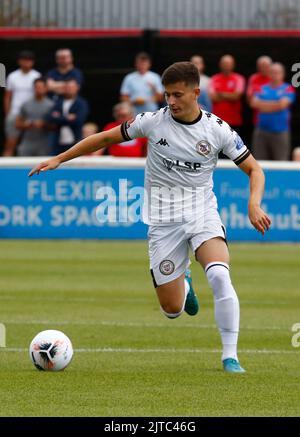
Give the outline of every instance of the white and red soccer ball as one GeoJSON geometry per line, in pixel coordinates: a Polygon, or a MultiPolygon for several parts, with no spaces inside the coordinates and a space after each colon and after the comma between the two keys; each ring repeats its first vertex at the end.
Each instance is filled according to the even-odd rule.
{"type": "Polygon", "coordinates": [[[73,348],[70,340],[63,332],[55,330],[46,330],[37,334],[32,341],[29,348],[30,357],[34,365],[38,370],[53,371],[60,371],[65,369],[71,362],[73,355],[73,348]]]}

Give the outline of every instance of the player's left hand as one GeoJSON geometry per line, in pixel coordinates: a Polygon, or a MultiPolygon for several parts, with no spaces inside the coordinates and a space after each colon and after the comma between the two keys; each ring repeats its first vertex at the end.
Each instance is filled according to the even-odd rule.
{"type": "Polygon", "coordinates": [[[257,205],[249,204],[248,209],[248,213],[251,224],[253,225],[256,230],[264,235],[265,231],[269,230],[269,229],[271,225],[271,220],[268,216],[259,205],[257,205]]]}

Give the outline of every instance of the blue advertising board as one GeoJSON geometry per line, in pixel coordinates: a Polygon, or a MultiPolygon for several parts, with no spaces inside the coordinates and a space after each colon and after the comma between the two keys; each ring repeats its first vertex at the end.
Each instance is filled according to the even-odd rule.
{"type": "MultiPolygon", "coordinates": [[[[140,214],[142,203],[142,191],[144,176],[144,168],[63,168],[28,178],[29,168],[15,168],[0,168],[0,238],[15,238],[118,239],[146,239],[148,227],[135,218],[140,214]],[[115,199],[115,207],[111,203],[111,194],[116,192],[115,199]]],[[[214,190],[218,198],[219,210],[230,241],[289,241],[300,242],[300,170],[265,169],[266,187],[263,206],[273,221],[271,230],[263,237],[255,231],[248,220],[247,207],[249,192],[249,178],[236,168],[217,168],[214,177],[214,190]]]]}

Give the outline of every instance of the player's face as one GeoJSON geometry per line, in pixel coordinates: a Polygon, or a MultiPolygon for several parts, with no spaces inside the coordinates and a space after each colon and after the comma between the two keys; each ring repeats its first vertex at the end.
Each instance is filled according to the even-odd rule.
{"type": "Polygon", "coordinates": [[[193,113],[197,105],[197,100],[200,94],[200,88],[192,85],[187,85],[183,82],[178,82],[178,83],[167,85],[165,87],[165,97],[168,105],[172,114],[175,118],[184,119],[188,118],[189,114],[193,113]]]}

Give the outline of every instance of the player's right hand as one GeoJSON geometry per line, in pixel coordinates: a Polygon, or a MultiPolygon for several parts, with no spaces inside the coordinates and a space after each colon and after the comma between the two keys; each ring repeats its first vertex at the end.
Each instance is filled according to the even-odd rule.
{"type": "Polygon", "coordinates": [[[53,170],[57,168],[60,164],[61,163],[59,159],[56,157],[55,157],[51,159],[50,160],[42,162],[32,169],[28,175],[30,177],[34,175],[35,174],[39,174],[40,172],[44,172],[49,170],[53,170]]]}

